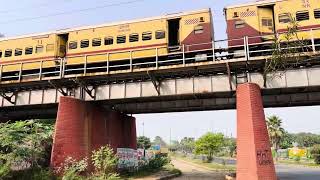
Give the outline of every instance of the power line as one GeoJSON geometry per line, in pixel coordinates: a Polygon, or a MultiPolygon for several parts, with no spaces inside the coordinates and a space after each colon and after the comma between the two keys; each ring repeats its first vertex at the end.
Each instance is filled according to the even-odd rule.
{"type": "Polygon", "coordinates": [[[50,14],[46,15],[33,17],[21,18],[5,21],[1,21],[0,24],[8,24],[17,22],[30,21],[47,18],[52,17],[77,13],[81,13],[84,12],[89,11],[106,8],[107,7],[112,7],[125,5],[132,4],[139,2],[146,1],[144,0],[130,0],[132,1],[128,1],[116,3],[103,5],[89,8],[73,10],[72,11],[68,11],[57,13],[50,14]]]}
{"type": "MultiPolygon", "coordinates": [[[[18,12],[19,11],[31,9],[31,8],[35,6],[26,6],[28,7],[23,7],[14,9],[4,10],[0,11],[0,14],[6,14],[14,12],[18,12]]],[[[38,9],[39,8],[52,6],[53,3],[52,2],[50,3],[44,3],[36,5],[38,9]]]]}

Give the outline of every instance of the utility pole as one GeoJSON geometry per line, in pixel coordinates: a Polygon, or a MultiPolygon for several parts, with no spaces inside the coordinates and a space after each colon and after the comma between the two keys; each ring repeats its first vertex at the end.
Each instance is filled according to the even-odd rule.
{"type": "Polygon", "coordinates": [[[169,145],[170,147],[171,145],[171,126],[170,128],[170,137],[169,142],[170,140],[169,145]]]}
{"type": "Polygon", "coordinates": [[[144,121],[142,122],[143,130],[143,137],[145,135],[144,130],[144,121]]]}

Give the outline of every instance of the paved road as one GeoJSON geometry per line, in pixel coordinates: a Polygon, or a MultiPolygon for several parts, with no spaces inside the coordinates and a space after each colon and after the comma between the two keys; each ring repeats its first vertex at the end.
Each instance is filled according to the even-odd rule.
{"type": "MultiPolygon", "coordinates": [[[[212,171],[204,167],[196,165],[192,163],[179,160],[173,158],[172,162],[176,168],[180,169],[182,171],[183,175],[177,178],[174,179],[177,180],[224,180],[225,174],[225,173],[218,172],[212,171]]],[[[320,180],[320,168],[311,168],[299,166],[285,165],[277,165],[276,167],[277,175],[279,179],[280,180],[320,180]]]]}
{"type": "Polygon", "coordinates": [[[277,175],[280,180],[320,180],[320,168],[311,168],[299,166],[283,165],[277,165],[276,167],[277,175]]]}
{"type": "Polygon", "coordinates": [[[198,166],[192,163],[187,162],[175,159],[173,159],[172,162],[175,167],[176,168],[181,170],[182,172],[182,176],[174,179],[177,180],[224,180],[224,178],[225,174],[223,173],[212,171],[206,168],[198,166]]]}

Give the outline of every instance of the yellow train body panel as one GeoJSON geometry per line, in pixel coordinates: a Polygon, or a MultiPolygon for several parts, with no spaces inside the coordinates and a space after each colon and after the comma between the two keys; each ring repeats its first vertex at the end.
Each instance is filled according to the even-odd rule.
{"type": "Polygon", "coordinates": [[[61,59],[65,59],[66,65],[81,65],[87,63],[113,62],[134,59],[140,59],[158,56],[166,56],[170,53],[168,49],[172,45],[170,37],[170,28],[169,21],[174,20],[179,21],[177,29],[178,29],[176,45],[190,44],[195,43],[211,42],[213,32],[212,28],[211,9],[174,14],[158,17],[118,23],[62,30],[34,35],[17,37],[4,39],[0,39],[0,63],[3,73],[31,70],[37,71],[41,68],[58,68],[61,64],[61,59]],[[5,55],[10,48],[13,51],[11,56],[5,55]],[[19,55],[14,54],[16,49],[23,51],[19,55]],[[26,49],[31,47],[31,52],[26,49]],[[112,43],[109,42],[112,37],[112,43]],[[117,42],[121,40],[125,42],[117,42]]]}
{"type": "MultiPolygon", "coordinates": [[[[226,15],[228,39],[238,39],[247,36],[251,37],[258,36],[265,36],[259,39],[257,38],[251,38],[252,43],[264,41],[272,39],[273,37],[267,35],[276,33],[280,34],[280,40],[285,40],[283,34],[290,25],[290,16],[298,21],[299,30],[298,35],[299,39],[320,39],[320,0],[279,0],[277,1],[260,1],[252,3],[230,6],[225,8],[225,15],[226,15]],[[310,33],[311,28],[313,32],[310,33]]],[[[239,45],[244,43],[239,41],[228,45],[239,45]]]]}
{"type": "Polygon", "coordinates": [[[52,60],[56,57],[57,53],[56,45],[57,43],[57,36],[53,34],[46,34],[48,35],[33,36],[29,37],[25,37],[11,40],[6,40],[0,41],[0,51],[1,53],[0,62],[2,66],[2,72],[7,72],[21,70],[35,69],[39,69],[41,65],[41,60],[45,61],[50,60],[52,61],[43,63],[43,67],[50,67],[54,66],[54,62],[52,60]],[[5,54],[11,52],[11,56],[5,54]],[[22,51],[19,53],[15,51],[22,51]],[[28,47],[28,53],[26,53],[28,47]]]}

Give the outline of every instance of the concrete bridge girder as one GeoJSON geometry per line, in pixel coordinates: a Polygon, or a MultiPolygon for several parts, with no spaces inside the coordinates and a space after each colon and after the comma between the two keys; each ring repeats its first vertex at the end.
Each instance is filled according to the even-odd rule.
{"type": "MultiPolygon", "coordinates": [[[[183,111],[227,109],[235,109],[235,96],[236,82],[239,82],[232,73],[230,78],[226,73],[221,75],[215,75],[199,76],[171,79],[162,79],[159,88],[160,95],[151,80],[127,82],[110,84],[105,84],[86,87],[92,90],[92,95],[88,94],[79,86],[72,89],[62,88],[69,96],[99,103],[107,107],[131,114],[140,113],[172,112],[183,111]]],[[[302,105],[311,105],[320,104],[320,68],[311,68],[295,69],[268,75],[266,86],[263,90],[264,103],[265,107],[276,107],[302,105]]],[[[52,108],[56,108],[61,96],[63,96],[59,90],[52,88],[40,90],[32,90],[17,92],[11,99],[14,104],[10,102],[4,97],[0,96],[0,105],[1,109],[0,114],[7,113],[8,118],[19,109],[23,108],[25,113],[32,111],[40,105],[56,105],[52,108]]],[[[248,81],[257,84],[262,88],[264,84],[262,73],[248,73],[248,81]]],[[[5,93],[11,97],[12,93],[5,93]]]]}

